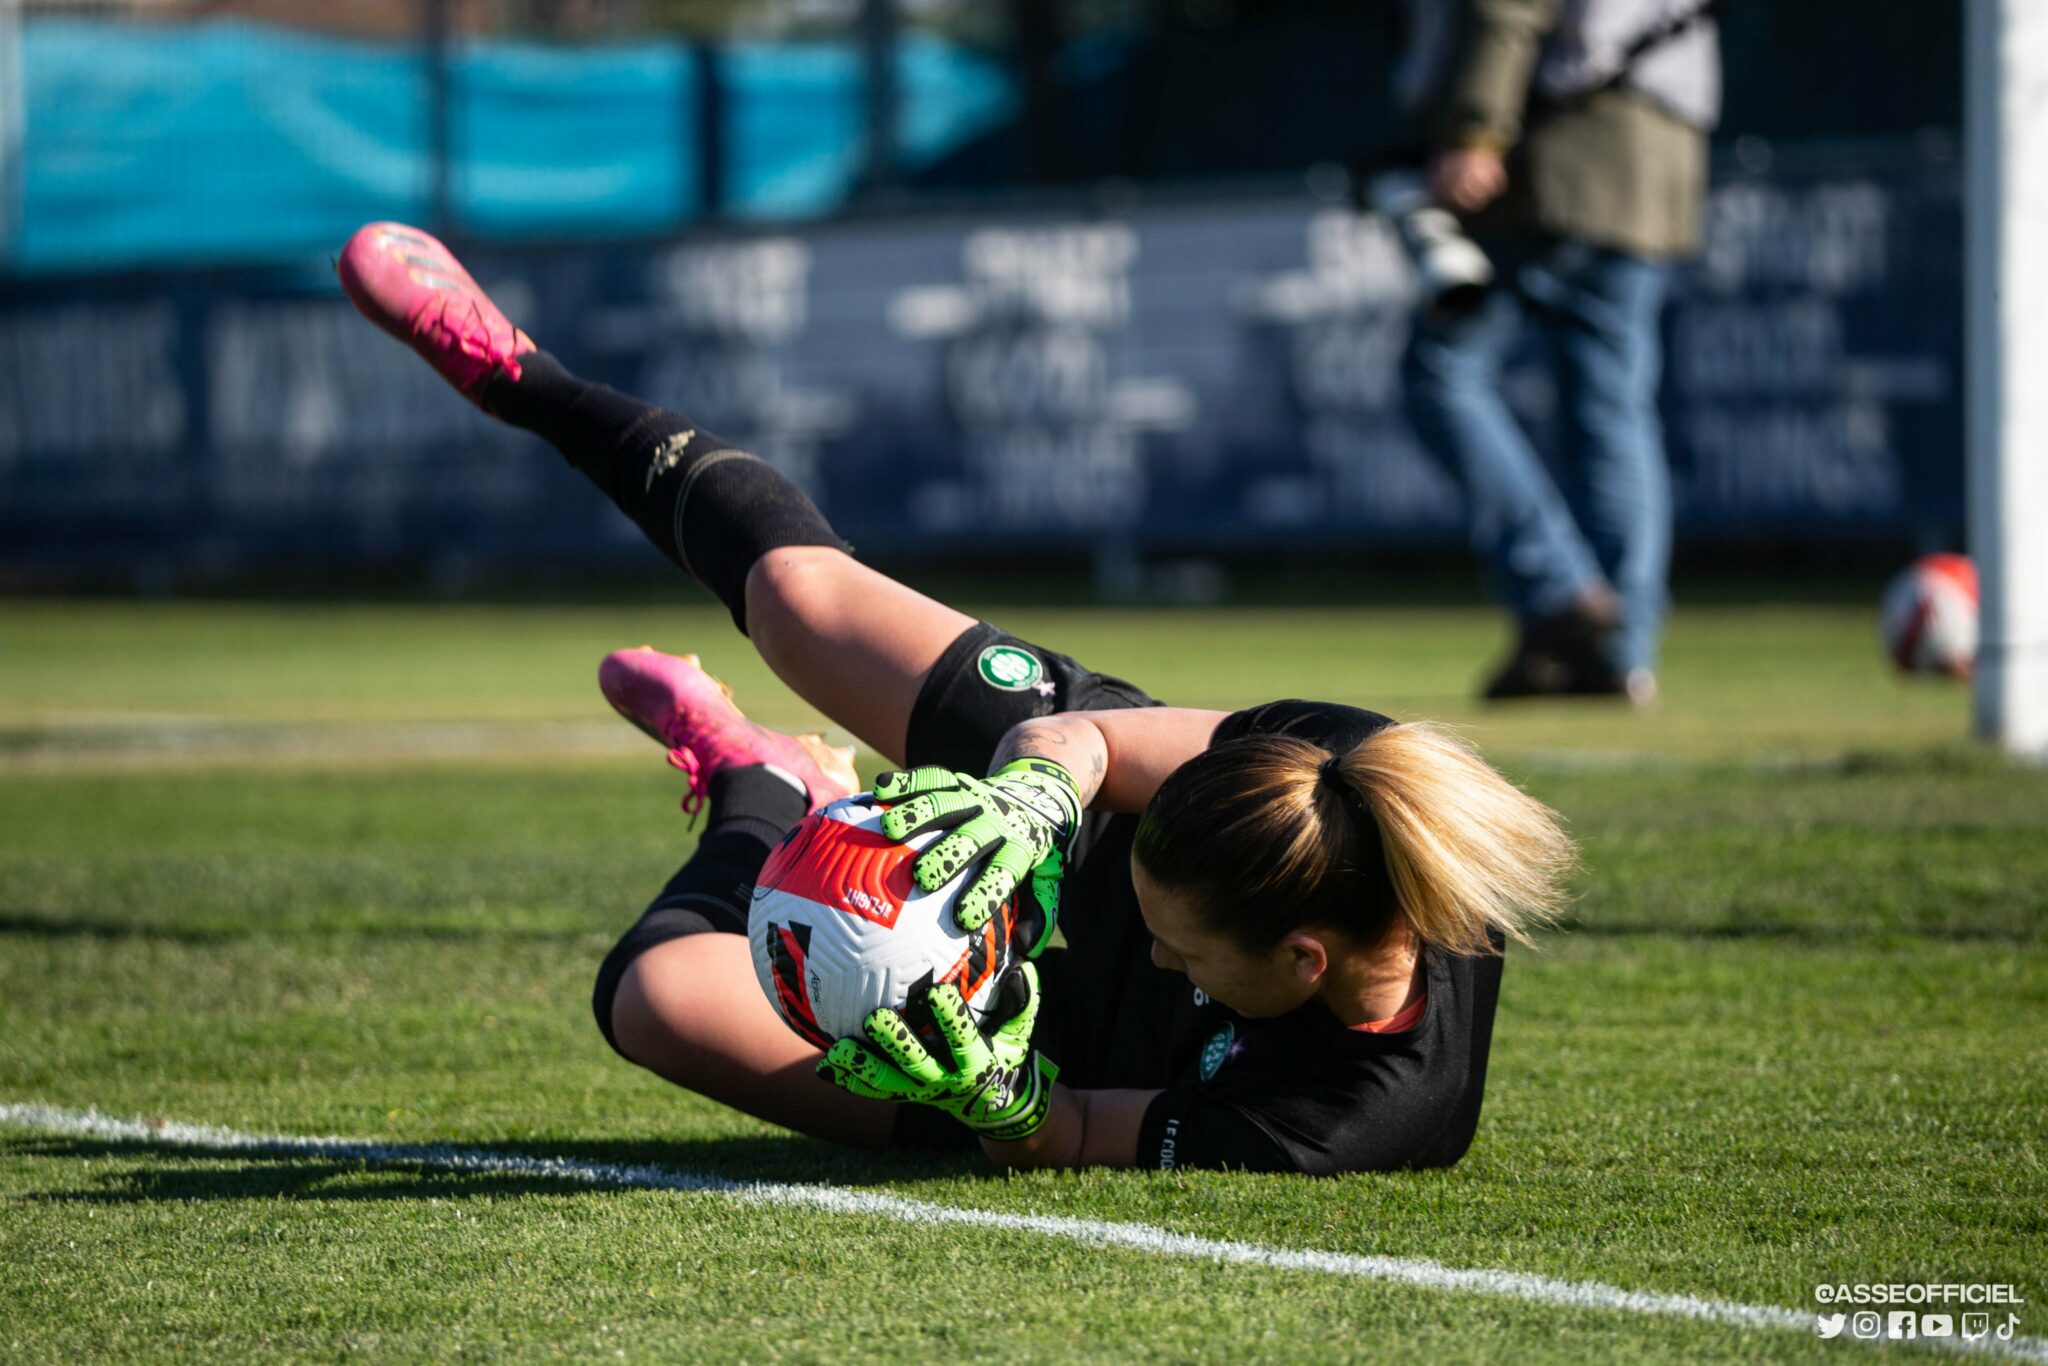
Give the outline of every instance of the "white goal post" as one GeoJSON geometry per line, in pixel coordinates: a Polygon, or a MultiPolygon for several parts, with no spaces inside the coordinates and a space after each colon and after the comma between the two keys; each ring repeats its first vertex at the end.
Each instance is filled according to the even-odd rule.
{"type": "Polygon", "coordinates": [[[1965,20],[1967,493],[1969,543],[1982,578],[1983,610],[1975,692],[1977,733],[2019,756],[2048,761],[2048,5],[2039,0],[1968,0],[1965,20]]]}

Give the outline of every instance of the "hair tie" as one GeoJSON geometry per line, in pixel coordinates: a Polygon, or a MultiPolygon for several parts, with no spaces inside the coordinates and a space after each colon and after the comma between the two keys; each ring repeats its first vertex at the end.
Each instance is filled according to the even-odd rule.
{"type": "MultiPolygon", "coordinates": [[[[1316,770],[1319,791],[1331,792],[1338,797],[1340,809],[1344,812],[1341,822],[1346,844],[1355,849],[1364,848],[1379,849],[1380,837],[1377,819],[1363,793],[1344,776],[1343,769],[1343,756],[1332,756],[1319,763],[1316,770]]],[[[1376,851],[1367,862],[1370,866],[1378,866],[1381,856],[1376,851]]]]}

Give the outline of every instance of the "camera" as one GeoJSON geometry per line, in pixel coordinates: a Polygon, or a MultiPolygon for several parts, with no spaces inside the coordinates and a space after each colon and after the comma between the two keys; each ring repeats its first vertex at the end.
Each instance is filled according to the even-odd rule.
{"type": "Polygon", "coordinates": [[[1389,221],[1415,272],[1422,297],[1429,308],[1449,315],[1476,309],[1494,280],[1493,268],[1484,251],[1463,232],[1454,214],[1433,201],[1421,170],[1406,166],[1381,170],[1364,180],[1361,206],[1389,221]]]}

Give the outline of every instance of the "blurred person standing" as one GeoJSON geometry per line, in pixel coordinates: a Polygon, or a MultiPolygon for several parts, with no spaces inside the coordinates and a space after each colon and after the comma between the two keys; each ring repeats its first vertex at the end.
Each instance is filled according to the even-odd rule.
{"type": "Polygon", "coordinates": [[[1705,189],[1707,136],[1719,116],[1720,70],[1713,0],[1408,0],[1411,29],[1399,89],[1434,201],[1456,214],[1493,264],[1494,286],[1457,307],[1424,302],[1402,364],[1409,415],[1425,447],[1457,480],[1467,499],[1471,538],[1519,623],[1517,646],[1484,689],[1487,698],[1608,694],[1643,704],[1655,698],[1659,638],[1667,609],[1672,509],[1657,401],[1661,364],[1659,324],[1674,261],[1697,248],[1705,189]],[[1501,364],[1526,326],[1539,331],[1557,383],[1563,479],[1554,477],[1510,412],[1501,389],[1501,364]]]}

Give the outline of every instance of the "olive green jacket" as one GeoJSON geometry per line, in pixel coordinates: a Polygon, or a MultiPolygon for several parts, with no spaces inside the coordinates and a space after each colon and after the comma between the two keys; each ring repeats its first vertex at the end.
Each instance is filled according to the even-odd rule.
{"type": "Polygon", "coordinates": [[[1480,236],[1543,234],[1574,239],[1657,259],[1687,254],[1698,246],[1706,174],[1707,134],[1625,84],[1546,108],[1525,120],[1539,59],[1560,18],[1563,0],[1433,0],[1455,11],[1436,80],[1415,113],[1423,141],[1431,151],[1490,144],[1508,155],[1509,190],[1471,220],[1468,228],[1480,236]]]}

